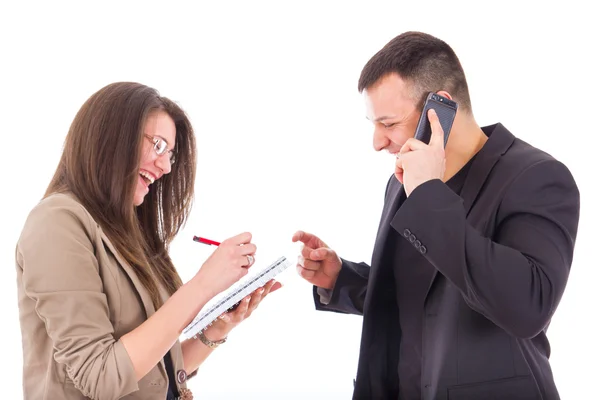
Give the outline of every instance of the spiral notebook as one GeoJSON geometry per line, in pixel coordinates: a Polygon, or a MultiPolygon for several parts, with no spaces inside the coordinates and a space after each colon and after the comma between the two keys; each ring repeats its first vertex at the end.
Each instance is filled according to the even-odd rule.
{"type": "Polygon", "coordinates": [[[198,315],[183,331],[182,335],[184,339],[190,338],[209,327],[219,316],[232,308],[244,298],[260,287],[263,286],[270,280],[290,266],[291,262],[284,257],[281,257],[259,273],[252,277],[247,281],[233,286],[229,289],[217,296],[215,304],[205,308],[198,315]]]}

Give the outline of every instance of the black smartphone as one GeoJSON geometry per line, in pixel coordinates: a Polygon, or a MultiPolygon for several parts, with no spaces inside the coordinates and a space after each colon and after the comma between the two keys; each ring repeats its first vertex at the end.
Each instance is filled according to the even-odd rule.
{"type": "Polygon", "coordinates": [[[431,136],[431,128],[429,120],[427,116],[427,111],[432,108],[434,109],[438,117],[444,133],[444,146],[445,148],[458,107],[457,102],[432,92],[430,92],[425,100],[424,105],[415,133],[415,138],[425,143],[429,143],[431,136]]]}

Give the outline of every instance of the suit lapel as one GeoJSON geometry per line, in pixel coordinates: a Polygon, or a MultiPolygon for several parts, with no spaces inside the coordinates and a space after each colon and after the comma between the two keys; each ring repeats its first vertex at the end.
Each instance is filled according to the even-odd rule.
{"type": "MultiPolygon", "coordinates": [[[[102,239],[105,245],[115,257],[121,267],[126,273],[133,284],[142,302],[147,318],[148,318],[156,312],[154,305],[150,296],[132,268],[121,256],[104,232],[100,229],[102,239]]],[[[161,358],[159,365],[161,365],[159,369],[165,380],[168,381],[168,379],[164,362],[164,358],[161,358]]]]}
{"type": "MultiPolygon", "coordinates": [[[[398,208],[400,202],[404,195],[404,187],[393,175],[385,198],[384,205],[373,252],[371,263],[371,271],[368,285],[372,287],[377,281],[377,276],[381,270],[380,268],[386,245],[389,239],[390,224],[398,208]]],[[[373,290],[367,290],[367,297],[365,300],[365,309],[370,302],[370,298],[373,294],[373,290]]]]}
{"type": "Polygon", "coordinates": [[[461,194],[463,200],[466,213],[468,214],[473,206],[489,175],[495,165],[502,156],[514,142],[515,137],[500,124],[498,124],[493,127],[487,127],[483,128],[489,138],[488,140],[473,162],[465,181],[461,194]]]}
{"type": "Polygon", "coordinates": [[[114,256],[120,265],[126,273],[133,284],[143,304],[144,309],[148,319],[155,311],[155,309],[151,298],[132,268],[121,256],[115,248],[109,239],[102,230],[100,230],[102,239],[105,245],[111,252],[114,256]]]}
{"type": "Polygon", "coordinates": [[[399,203],[401,199],[404,194],[404,188],[402,184],[396,179],[398,178],[393,177],[390,183],[389,189],[385,199],[385,206],[383,210],[382,215],[380,222],[380,228],[378,234],[378,238],[382,238],[386,235],[389,230],[391,221],[394,215],[398,208],[399,203]]]}
{"type": "Polygon", "coordinates": [[[183,382],[179,382],[177,377],[180,371],[185,370],[184,368],[182,348],[180,343],[175,343],[170,350],[170,354],[173,367],[173,370],[175,381],[179,389],[186,387],[187,376],[183,382]]]}
{"type": "Polygon", "coordinates": [[[394,177],[389,189],[384,203],[384,207],[375,243],[376,243],[374,250],[371,264],[372,266],[379,265],[383,252],[386,243],[389,235],[390,225],[392,219],[398,207],[400,201],[404,193],[403,185],[394,177]]]}
{"type": "MultiPolygon", "coordinates": [[[[498,124],[482,128],[485,133],[489,138],[486,143],[476,156],[471,167],[468,172],[463,186],[460,195],[463,200],[466,215],[468,216],[489,175],[498,161],[514,142],[515,138],[502,124],[498,124]]],[[[439,273],[436,269],[429,284],[426,297],[428,296],[439,273]]]]}

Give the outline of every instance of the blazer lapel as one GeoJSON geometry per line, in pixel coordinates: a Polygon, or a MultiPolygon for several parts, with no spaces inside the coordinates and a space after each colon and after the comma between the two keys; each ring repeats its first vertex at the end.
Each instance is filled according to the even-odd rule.
{"type": "Polygon", "coordinates": [[[388,236],[390,228],[390,223],[398,207],[398,205],[404,193],[403,185],[394,177],[390,185],[384,204],[385,204],[379,226],[375,243],[376,243],[371,262],[371,266],[379,265],[388,236]]]}
{"type": "Polygon", "coordinates": [[[104,232],[100,229],[102,239],[105,245],[111,252],[124,270],[133,284],[139,295],[143,304],[146,313],[147,319],[156,311],[151,298],[132,268],[121,256],[104,232]]]}
{"type": "Polygon", "coordinates": [[[466,178],[461,194],[463,200],[466,213],[468,214],[473,206],[490,173],[497,162],[513,143],[515,138],[501,123],[495,125],[482,128],[489,138],[484,146],[476,157],[466,178]]]}
{"type": "MultiPolygon", "coordinates": [[[[481,128],[489,138],[486,143],[476,156],[466,178],[460,194],[462,198],[466,214],[468,216],[489,175],[498,161],[514,142],[515,138],[501,123],[481,128]]],[[[426,298],[427,298],[439,273],[436,269],[432,277],[427,291],[426,298]]]]}
{"type": "Polygon", "coordinates": [[[180,390],[187,387],[187,381],[188,375],[184,372],[185,370],[183,360],[183,355],[181,345],[180,343],[175,343],[170,350],[170,354],[173,367],[174,376],[177,386],[180,390]]]}
{"type": "MultiPolygon", "coordinates": [[[[143,304],[144,309],[148,318],[156,312],[151,298],[132,268],[121,256],[104,232],[100,229],[102,239],[105,245],[111,252],[113,254],[120,265],[126,273],[133,284],[143,304]]],[[[164,358],[161,358],[159,365],[161,365],[159,369],[164,379],[168,382],[168,377],[166,371],[166,367],[164,363],[164,358]]]]}
{"type": "MultiPolygon", "coordinates": [[[[372,287],[377,281],[377,275],[381,269],[380,267],[384,253],[385,247],[389,239],[390,224],[398,208],[400,201],[404,194],[404,186],[394,177],[392,177],[386,196],[376,239],[371,262],[371,272],[368,285],[372,287]]],[[[370,300],[373,290],[368,290],[364,305],[365,310],[370,300]]]]}

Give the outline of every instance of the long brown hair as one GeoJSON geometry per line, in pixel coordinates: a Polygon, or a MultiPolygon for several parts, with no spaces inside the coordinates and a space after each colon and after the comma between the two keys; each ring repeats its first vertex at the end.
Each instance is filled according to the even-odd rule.
{"type": "Polygon", "coordinates": [[[59,164],[44,197],[57,192],[72,192],[98,223],[121,255],[131,266],[153,300],[154,306],[158,309],[162,303],[158,285],[164,286],[169,294],[173,294],[183,283],[175,268],[168,253],[170,243],[186,221],[192,205],[193,199],[196,164],[196,146],[192,126],[184,111],[174,102],[160,95],[155,89],[134,82],[118,82],[107,85],[91,96],[79,110],[70,127],[59,164]],[[144,124],[150,113],[162,109],[173,119],[176,127],[176,139],[174,148],[176,158],[170,174],[165,175],[151,185],[142,205],[134,207],[134,195],[139,172],[144,124]]]}

